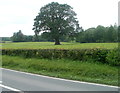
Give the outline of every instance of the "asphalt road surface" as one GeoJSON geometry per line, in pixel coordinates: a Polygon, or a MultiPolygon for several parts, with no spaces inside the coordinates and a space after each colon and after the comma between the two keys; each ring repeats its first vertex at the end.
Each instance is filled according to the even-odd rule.
{"type": "Polygon", "coordinates": [[[6,69],[2,69],[2,80],[1,82],[3,83],[0,83],[0,87],[2,87],[2,91],[118,91],[118,87],[113,86],[109,86],[105,85],[92,83],[82,82],[70,80],[63,79],[50,77],[39,75],[33,74],[22,72],[17,71],[13,70],[6,69]]]}

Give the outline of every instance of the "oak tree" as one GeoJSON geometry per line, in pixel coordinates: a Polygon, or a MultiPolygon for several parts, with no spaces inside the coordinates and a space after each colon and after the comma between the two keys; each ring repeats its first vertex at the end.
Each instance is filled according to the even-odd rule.
{"type": "Polygon", "coordinates": [[[33,27],[34,25],[33,29],[36,35],[36,37],[39,33],[40,32],[49,32],[50,37],[55,40],[55,45],[60,45],[60,37],[65,36],[77,34],[76,33],[79,29],[80,31],[80,29],[77,18],[76,17],[76,13],[74,12],[72,7],[66,4],[60,4],[56,2],[51,2],[53,3],[50,3],[41,8],[40,11],[34,20],[34,24],[33,27]]]}

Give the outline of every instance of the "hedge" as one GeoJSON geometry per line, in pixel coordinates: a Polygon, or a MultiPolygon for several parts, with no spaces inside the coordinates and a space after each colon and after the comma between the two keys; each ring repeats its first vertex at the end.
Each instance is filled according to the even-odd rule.
{"type": "Polygon", "coordinates": [[[111,50],[107,49],[99,49],[95,48],[97,49],[81,49],[77,50],[77,49],[72,50],[62,49],[2,49],[2,55],[17,56],[21,56],[27,58],[33,58],[31,57],[40,58],[44,58],[53,59],[57,58],[58,59],[67,58],[73,60],[81,60],[79,61],[83,60],[83,61],[92,59],[93,60],[98,61],[104,63],[106,63],[112,65],[118,65],[116,66],[120,65],[119,58],[116,52],[118,50],[116,49],[111,50]]]}

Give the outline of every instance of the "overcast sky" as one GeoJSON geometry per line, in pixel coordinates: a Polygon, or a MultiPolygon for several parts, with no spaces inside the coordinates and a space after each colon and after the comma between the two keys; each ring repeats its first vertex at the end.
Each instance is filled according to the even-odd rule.
{"type": "Polygon", "coordinates": [[[84,30],[85,29],[92,27],[95,27],[99,25],[108,26],[113,25],[116,23],[118,23],[118,1],[120,0],[0,0],[0,37],[7,36],[12,36],[14,32],[19,32],[17,31],[22,30],[23,34],[28,35],[34,35],[34,31],[32,30],[34,22],[34,19],[38,13],[41,7],[42,7],[47,4],[51,2],[57,2],[61,4],[66,4],[70,5],[77,14],[77,17],[79,21],[80,26],[82,26],[84,30]]]}

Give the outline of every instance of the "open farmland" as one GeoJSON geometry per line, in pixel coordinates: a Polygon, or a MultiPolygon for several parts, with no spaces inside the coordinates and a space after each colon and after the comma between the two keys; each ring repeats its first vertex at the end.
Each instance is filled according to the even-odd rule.
{"type": "Polygon", "coordinates": [[[8,43],[2,43],[2,48],[5,49],[89,49],[93,48],[91,49],[96,48],[101,48],[110,49],[117,48],[118,47],[118,43],[75,43],[65,42],[61,42],[62,45],[54,45],[54,42],[24,42],[16,43],[10,42],[8,43]]]}

